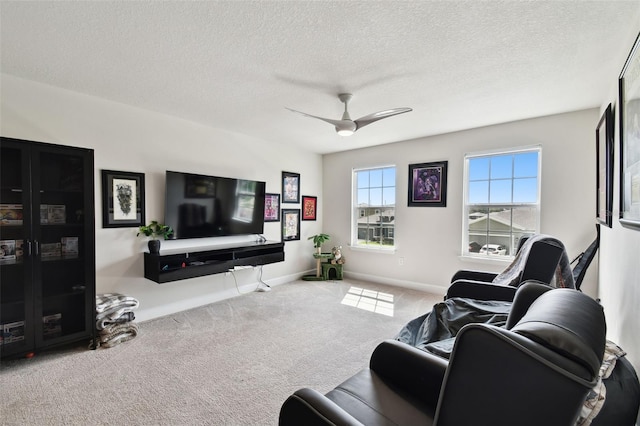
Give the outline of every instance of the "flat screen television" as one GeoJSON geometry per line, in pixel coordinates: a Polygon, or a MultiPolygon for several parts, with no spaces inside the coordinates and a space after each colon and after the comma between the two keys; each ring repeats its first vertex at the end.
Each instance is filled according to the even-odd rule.
{"type": "Polygon", "coordinates": [[[178,239],[257,234],[263,233],[264,225],[265,182],[213,176],[166,171],[165,218],[165,224],[172,227],[174,231],[172,239],[178,239]]]}

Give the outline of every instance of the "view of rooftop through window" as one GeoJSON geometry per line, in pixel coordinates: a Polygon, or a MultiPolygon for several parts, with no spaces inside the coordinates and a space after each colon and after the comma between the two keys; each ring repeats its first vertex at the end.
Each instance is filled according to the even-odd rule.
{"type": "Polygon", "coordinates": [[[353,214],[353,240],[352,245],[361,247],[380,248],[391,248],[395,245],[394,240],[396,189],[396,170],[395,166],[355,170],[353,174],[354,187],[353,214]]]}
{"type": "Polygon", "coordinates": [[[467,155],[466,160],[466,186],[465,218],[468,248],[467,254],[482,255],[498,255],[513,256],[521,236],[538,232],[539,226],[539,190],[540,148],[505,152],[489,155],[467,155]]]}

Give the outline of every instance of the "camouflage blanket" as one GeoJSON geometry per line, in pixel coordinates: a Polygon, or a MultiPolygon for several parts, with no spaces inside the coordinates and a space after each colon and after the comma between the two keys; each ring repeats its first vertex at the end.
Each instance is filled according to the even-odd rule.
{"type": "Polygon", "coordinates": [[[512,262],[505,270],[496,276],[493,282],[495,284],[515,286],[520,282],[520,277],[532,246],[535,242],[542,241],[548,244],[562,248],[562,255],[551,284],[552,287],[561,288],[575,288],[575,283],[569,258],[562,242],[555,238],[544,234],[536,234],[528,238],[517,253],[512,262]]]}
{"type": "Polygon", "coordinates": [[[126,323],[109,325],[99,332],[97,347],[104,347],[108,348],[135,338],[138,333],[138,327],[135,323],[130,322],[126,323]]]}

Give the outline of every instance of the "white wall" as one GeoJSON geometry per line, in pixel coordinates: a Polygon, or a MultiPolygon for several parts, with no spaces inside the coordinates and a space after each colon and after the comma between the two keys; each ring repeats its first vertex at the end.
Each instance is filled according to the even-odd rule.
{"type": "MultiPolygon", "coordinates": [[[[101,169],[107,169],[146,173],[146,221],[164,219],[164,172],[170,170],[266,181],[267,192],[281,193],[281,171],[301,172],[301,193],[305,195],[321,195],[322,159],[320,155],[290,147],[280,146],[266,135],[263,141],[125,105],[36,83],[2,74],[1,112],[1,136],[95,149],[96,231],[96,258],[97,292],[119,292],[138,298],[141,304],[135,315],[140,321],[239,295],[232,275],[221,274],[162,284],[143,279],[143,252],[146,248],[146,241],[136,237],[136,228],[102,228],[101,169]]],[[[317,222],[302,221],[301,240],[285,243],[285,262],[263,266],[263,279],[270,284],[278,284],[295,279],[314,267],[312,243],[305,238],[322,231],[322,197],[319,197],[319,213],[317,222]]],[[[258,270],[243,270],[235,273],[241,291],[248,291],[256,287],[258,270]]],[[[230,239],[199,239],[163,242],[163,248],[205,245],[230,239]]],[[[280,223],[265,223],[266,239],[280,241],[280,223]]]]}
{"type": "MultiPolygon", "coordinates": [[[[505,268],[505,262],[477,261],[460,259],[462,242],[463,160],[465,153],[537,145],[542,146],[541,232],[559,238],[565,245],[571,260],[583,251],[595,238],[595,128],[599,118],[597,109],[581,111],[527,120],[375,147],[328,155],[324,158],[324,171],[325,231],[330,234],[335,242],[344,245],[346,260],[345,273],[368,279],[444,293],[454,272],[460,269],[472,269],[498,272],[505,268]],[[346,209],[336,207],[349,205],[351,200],[351,174],[353,168],[376,166],[394,163],[397,167],[396,238],[397,251],[392,254],[375,253],[346,249],[350,233],[350,215],[346,209]],[[447,204],[446,208],[407,207],[408,164],[448,160],[448,181],[447,204]],[[403,265],[398,264],[403,257],[403,265]]],[[[592,296],[596,295],[595,266],[593,263],[583,284],[583,290],[592,296]]]]}
{"type": "MultiPolygon", "coordinates": [[[[612,228],[602,227],[599,267],[599,294],[607,316],[608,338],[619,344],[627,353],[637,372],[640,371],[640,231],[622,227],[619,222],[620,182],[620,136],[618,94],[617,87],[618,75],[611,75],[611,88],[608,98],[602,104],[601,113],[610,102],[614,107],[615,116],[614,171],[613,224],[612,228]]],[[[620,49],[616,52],[611,52],[621,71],[640,29],[640,14],[639,12],[636,27],[630,28],[627,38],[619,41],[620,49]]]]}
{"type": "MultiPolygon", "coordinates": [[[[164,171],[168,169],[198,173],[243,177],[267,181],[267,192],[280,192],[280,171],[302,172],[302,194],[319,195],[318,222],[302,222],[302,241],[285,243],[286,262],[264,266],[264,279],[271,284],[289,281],[313,268],[307,237],[322,231],[332,235],[331,245],[343,245],[347,263],[345,267],[347,275],[393,284],[444,292],[451,276],[458,269],[502,270],[505,265],[461,260],[462,157],[466,152],[542,144],[542,232],[556,236],[564,242],[571,258],[581,252],[595,237],[595,130],[601,111],[590,110],[539,118],[365,149],[321,156],[280,145],[274,141],[258,140],[124,105],[27,81],[1,74],[0,135],[95,149],[97,292],[117,291],[137,297],[142,303],[136,317],[143,320],[238,295],[232,277],[223,274],[159,285],[143,278],[142,252],[146,243],[135,236],[136,228],[106,229],[101,228],[101,203],[100,170],[109,169],[143,172],[146,178],[147,221],[163,218],[164,171]],[[398,165],[397,233],[398,249],[395,254],[372,254],[348,249],[351,213],[343,207],[351,204],[351,169],[391,163],[398,165]],[[449,160],[447,208],[407,208],[407,164],[449,160]],[[404,257],[404,266],[397,264],[400,257],[404,257]]],[[[640,312],[639,262],[640,232],[623,229],[615,219],[613,229],[603,228],[601,248],[583,284],[584,292],[601,297],[608,319],[609,337],[627,350],[630,359],[640,372],[640,312]]],[[[244,292],[256,281],[255,271],[241,271],[236,274],[244,292]]],[[[621,68],[637,32],[636,28],[621,44],[618,60],[621,68]]],[[[618,133],[616,129],[616,165],[614,194],[615,218],[618,213],[618,133]]],[[[266,223],[265,236],[272,240],[280,240],[279,223],[266,223]]],[[[182,244],[208,244],[208,240],[191,240],[187,242],[165,242],[165,248],[182,244]]],[[[603,105],[616,101],[616,76],[612,76],[611,96],[603,105]]]]}

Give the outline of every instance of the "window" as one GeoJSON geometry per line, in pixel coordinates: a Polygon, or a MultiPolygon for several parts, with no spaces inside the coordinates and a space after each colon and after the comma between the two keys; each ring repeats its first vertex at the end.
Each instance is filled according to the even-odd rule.
{"type": "Polygon", "coordinates": [[[488,154],[469,154],[465,156],[465,178],[463,219],[465,232],[463,239],[463,255],[482,256],[497,258],[501,256],[514,256],[520,240],[523,235],[539,233],[540,203],[540,147],[531,148],[488,154]]]}
{"type": "Polygon", "coordinates": [[[391,249],[395,247],[394,238],[396,191],[396,166],[386,166],[375,168],[353,170],[352,243],[352,247],[391,249]]]}
{"type": "Polygon", "coordinates": [[[233,220],[249,223],[253,220],[253,218],[256,194],[256,182],[245,180],[238,180],[236,187],[236,204],[233,216],[233,220]]]}

